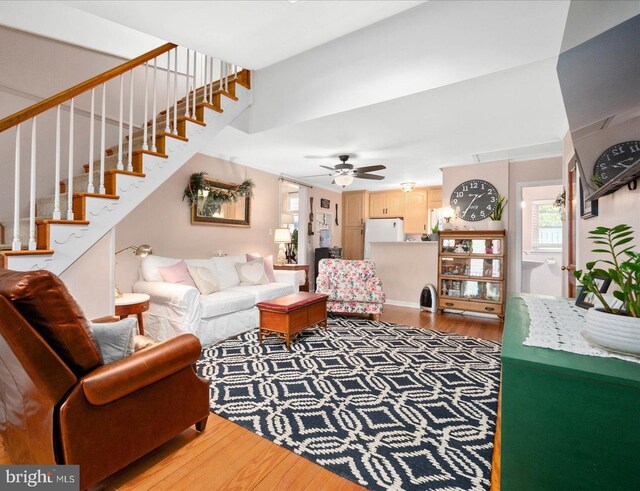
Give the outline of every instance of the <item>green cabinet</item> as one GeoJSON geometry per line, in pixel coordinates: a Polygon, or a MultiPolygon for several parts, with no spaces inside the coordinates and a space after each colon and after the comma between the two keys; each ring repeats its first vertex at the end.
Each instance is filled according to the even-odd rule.
{"type": "Polygon", "coordinates": [[[507,304],[502,353],[501,480],[501,489],[505,491],[590,489],[597,490],[623,490],[640,489],[640,364],[609,358],[585,356],[542,348],[529,347],[522,344],[528,335],[529,319],[526,305],[519,297],[510,297],[507,304]]]}

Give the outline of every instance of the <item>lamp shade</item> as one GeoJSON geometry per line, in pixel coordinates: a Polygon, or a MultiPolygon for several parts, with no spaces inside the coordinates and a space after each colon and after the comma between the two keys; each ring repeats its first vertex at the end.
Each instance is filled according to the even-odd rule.
{"type": "Polygon", "coordinates": [[[289,229],[285,228],[276,228],[274,234],[274,242],[277,243],[290,243],[292,240],[291,233],[289,229]]]}
{"type": "Polygon", "coordinates": [[[354,179],[352,175],[348,175],[342,174],[344,175],[339,175],[334,178],[335,183],[343,187],[345,187],[349,185],[353,182],[353,178],[354,179]]]}
{"type": "Polygon", "coordinates": [[[145,257],[151,254],[153,254],[153,249],[150,245],[146,244],[142,244],[135,249],[135,254],[136,256],[145,257]]]}

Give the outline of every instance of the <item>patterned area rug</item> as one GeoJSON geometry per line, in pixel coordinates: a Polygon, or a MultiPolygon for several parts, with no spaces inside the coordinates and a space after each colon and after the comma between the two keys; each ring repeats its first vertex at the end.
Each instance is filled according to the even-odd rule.
{"type": "Polygon", "coordinates": [[[338,317],[329,320],[329,330],[308,329],[293,343],[290,353],[274,335],[258,345],[257,330],[205,349],[198,365],[199,374],[212,382],[210,392],[211,411],[370,489],[441,490],[489,489],[500,370],[500,344],[474,338],[360,319],[338,317]]]}

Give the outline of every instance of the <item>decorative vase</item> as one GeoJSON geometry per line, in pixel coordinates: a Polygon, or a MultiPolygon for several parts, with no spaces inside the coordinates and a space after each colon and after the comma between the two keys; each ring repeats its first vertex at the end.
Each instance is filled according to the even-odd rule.
{"type": "Polygon", "coordinates": [[[586,326],[586,333],[588,340],[605,349],[618,352],[640,355],[640,318],[628,316],[611,314],[599,309],[592,308],[588,310],[585,316],[586,326]]]}
{"type": "Polygon", "coordinates": [[[429,240],[437,242],[439,239],[439,234],[437,233],[432,233],[429,240]]]}
{"type": "Polygon", "coordinates": [[[497,230],[501,230],[503,229],[502,220],[493,220],[489,219],[488,222],[488,230],[497,231],[497,230]]]}

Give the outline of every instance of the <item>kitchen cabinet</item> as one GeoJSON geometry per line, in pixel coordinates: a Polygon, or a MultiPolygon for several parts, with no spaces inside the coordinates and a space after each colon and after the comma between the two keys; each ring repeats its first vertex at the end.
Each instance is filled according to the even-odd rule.
{"type": "Polygon", "coordinates": [[[405,202],[404,207],[404,229],[406,234],[421,234],[428,233],[428,210],[427,205],[429,192],[425,189],[417,188],[410,192],[404,193],[405,202]]]}
{"type": "Polygon", "coordinates": [[[356,260],[363,259],[364,251],[364,224],[369,215],[369,193],[366,191],[350,191],[342,193],[343,211],[343,224],[342,245],[343,249],[342,256],[345,259],[349,259],[356,260]]]}
{"type": "Polygon", "coordinates": [[[442,188],[429,188],[428,193],[428,209],[434,209],[442,207],[442,188]]]}
{"type": "Polygon", "coordinates": [[[358,260],[363,259],[364,253],[364,227],[345,227],[342,240],[343,246],[342,257],[343,259],[358,260]]]}
{"type": "Polygon", "coordinates": [[[342,193],[343,209],[343,227],[358,227],[363,226],[367,217],[368,201],[368,193],[365,191],[351,191],[342,193]]]}
{"type": "Polygon", "coordinates": [[[375,192],[369,194],[369,218],[391,218],[402,217],[404,216],[405,204],[404,192],[400,190],[395,190],[391,191],[375,192]]]}

